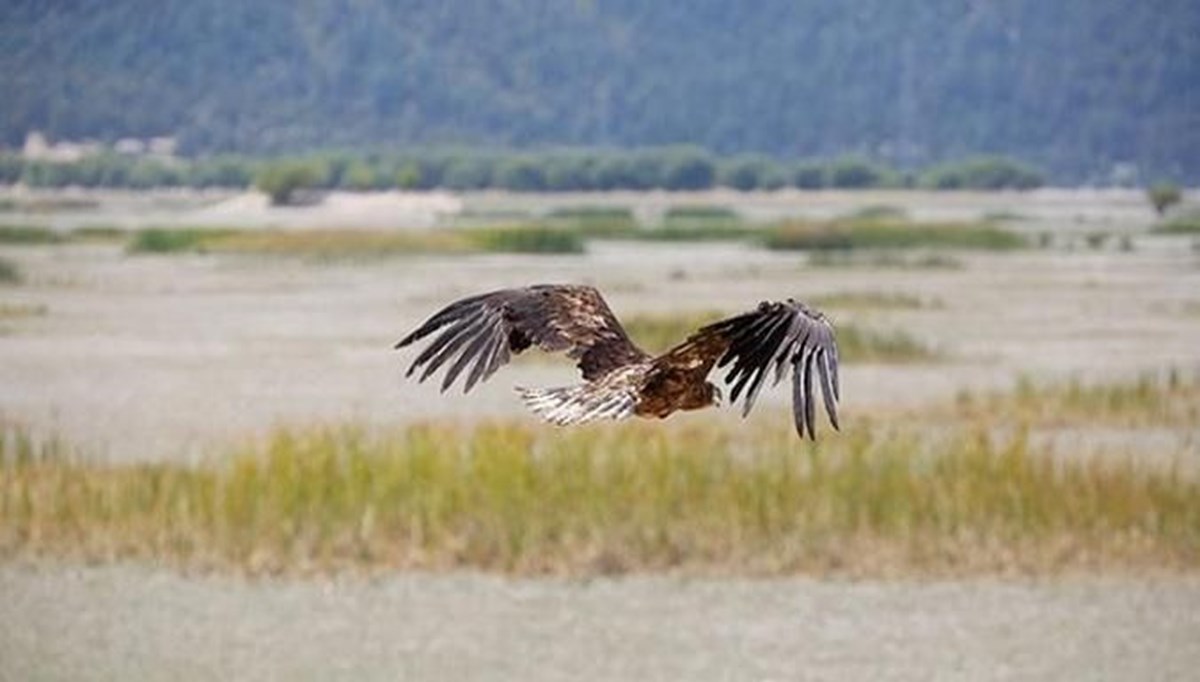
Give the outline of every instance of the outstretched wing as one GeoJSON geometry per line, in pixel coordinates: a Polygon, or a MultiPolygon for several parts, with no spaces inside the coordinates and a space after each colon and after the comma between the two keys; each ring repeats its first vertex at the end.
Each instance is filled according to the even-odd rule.
{"type": "Polygon", "coordinates": [[[478,382],[485,380],[514,355],[534,345],[548,352],[566,351],[569,357],[576,358],[585,380],[597,380],[618,367],[649,359],[648,355],[634,345],[599,293],[592,287],[572,285],[536,285],[522,288],[506,289],[462,299],[444,308],[394,346],[398,349],[437,332],[437,336],[416,358],[408,370],[406,377],[423,368],[419,380],[423,381],[453,358],[441,385],[445,391],[468,366],[474,363],[465,381],[464,394],[478,382]]]}
{"type": "Polygon", "coordinates": [[[815,438],[815,397],[813,389],[813,372],[819,377],[825,409],[834,428],[838,428],[836,403],[839,398],[838,351],[833,329],[823,314],[789,298],[786,302],[762,302],[756,310],[721,320],[703,327],[682,343],[655,360],[655,366],[706,374],[716,365],[720,367],[732,366],[725,376],[725,384],[733,386],[729,401],[734,404],[744,394],[742,410],[743,416],[749,413],[768,373],[773,371],[775,384],[782,380],[788,367],[792,368],[794,422],[801,439],[806,433],[815,438]]]}

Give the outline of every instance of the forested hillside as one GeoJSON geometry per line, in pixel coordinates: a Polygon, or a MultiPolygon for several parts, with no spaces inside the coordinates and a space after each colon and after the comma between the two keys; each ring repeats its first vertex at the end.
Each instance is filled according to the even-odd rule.
{"type": "Polygon", "coordinates": [[[1143,177],[1200,182],[1200,4],[1191,0],[768,0],[661,2],[634,0],[313,0],[306,2],[247,2],[243,0],[112,0],[107,2],[6,0],[0,10],[0,138],[13,147],[32,129],[58,138],[177,135],[188,154],[289,152],[318,149],[402,149],[407,146],[468,145],[523,148],[557,146],[622,147],[693,144],[724,154],[760,152],[783,159],[857,154],[904,168],[980,154],[1004,154],[1038,165],[1058,181],[1105,180],[1117,164],[1133,164],[1143,177]]]}

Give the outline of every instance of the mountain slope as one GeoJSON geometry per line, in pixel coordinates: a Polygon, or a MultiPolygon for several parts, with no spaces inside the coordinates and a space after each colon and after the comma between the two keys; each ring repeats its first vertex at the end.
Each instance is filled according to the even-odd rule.
{"type": "Polygon", "coordinates": [[[0,11],[0,139],[12,146],[33,128],[57,137],[115,138],[126,135],[177,134],[190,152],[229,150],[256,152],[336,147],[360,148],[428,144],[641,146],[687,142],[724,152],[759,152],[788,157],[858,152],[906,165],[978,153],[1004,153],[1037,163],[1063,178],[1105,174],[1116,162],[1136,163],[1144,172],[1200,179],[1200,4],[1186,0],[1012,0],[1001,4],[976,0],[766,0],[648,3],[631,0],[458,0],[453,3],[369,0],[248,3],[237,0],[116,0],[107,3],[10,1],[0,11]]]}

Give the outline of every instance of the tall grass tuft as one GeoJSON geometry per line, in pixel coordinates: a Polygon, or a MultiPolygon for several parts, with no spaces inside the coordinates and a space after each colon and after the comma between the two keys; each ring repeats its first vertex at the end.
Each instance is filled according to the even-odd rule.
{"type": "Polygon", "coordinates": [[[471,568],[530,574],[583,574],[680,569],[703,572],[769,574],[830,571],[860,575],[1141,568],[1195,569],[1200,558],[1200,483],[1174,470],[1140,470],[1130,462],[1052,457],[1019,434],[1002,440],[980,429],[934,440],[909,432],[864,425],[814,446],[797,442],[786,426],[731,430],[710,423],[628,424],[566,431],[496,421],[468,429],[430,423],[375,436],[347,427],[284,430],[201,468],[173,464],[107,465],[87,462],[52,442],[37,444],[19,429],[6,431],[0,458],[0,554],[64,555],[87,560],[159,560],[184,566],[229,567],[254,573],[327,571],[348,568],[471,568]]]}

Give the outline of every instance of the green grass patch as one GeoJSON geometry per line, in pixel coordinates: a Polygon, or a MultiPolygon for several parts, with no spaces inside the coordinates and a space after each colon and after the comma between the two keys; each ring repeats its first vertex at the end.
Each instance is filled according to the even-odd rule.
{"type": "Polygon", "coordinates": [[[639,226],[630,208],[617,206],[575,206],[555,209],[547,214],[546,221],[552,226],[576,229],[589,237],[600,237],[623,236],[638,230],[639,226]]]}
{"type": "Polygon", "coordinates": [[[999,223],[1024,222],[1030,220],[1028,216],[1014,211],[1006,210],[994,210],[985,212],[981,217],[984,222],[999,223]]]}
{"type": "Polygon", "coordinates": [[[64,235],[45,227],[29,225],[0,225],[0,244],[17,245],[35,245],[60,243],[65,239],[64,235]]]}
{"type": "Polygon", "coordinates": [[[135,232],[127,246],[127,252],[138,254],[164,254],[194,252],[203,252],[220,239],[227,238],[238,233],[234,230],[184,227],[182,228],[147,228],[135,232]]]}
{"type": "Polygon", "coordinates": [[[17,263],[11,259],[0,257],[0,285],[17,285],[24,281],[23,275],[17,263]]]}
{"type": "Polygon", "coordinates": [[[663,221],[665,225],[697,223],[701,222],[708,223],[718,222],[725,223],[741,223],[741,218],[737,211],[729,207],[708,205],[680,205],[670,207],[664,212],[663,221]]]}
{"type": "Polygon", "coordinates": [[[585,237],[577,230],[568,228],[530,225],[526,226],[483,228],[471,230],[466,233],[470,242],[479,250],[493,252],[567,254],[576,254],[585,252],[585,237]]]}
{"type": "Polygon", "coordinates": [[[33,197],[35,198],[11,199],[0,199],[0,211],[19,211],[33,213],[50,213],[64,211],[77,211],[94,210],[100,206],[100,202],[94,199],[70,197],[33,197]]]}
{"type": "Polygon", "coordinates": [[[760,575],[833,572],[854,575],[939,574],[1139,568],[1195,570],[1200,553],[1200,483],[1176,470],[1139,469],[1131,461],[1054,457],[1019,434],[1001,439],[976,430],[928,440],[916,432],[860,425],[817,446],[798,443],[783,419],[736,430],[711,423],[634,423],[568,430],[501,422],[465,428],[427,423],[380,435],[339,427],[286,429],[201,466],[170,464],[111,465],[85,461],[56,441],[38,442],[25,431],[9,428],[0,442],[0,556],[57,556],[89,561],[150,561],[190,568],[225,568],[253,573],[313,573],[347,569],[466,568],[522,574],[588,574],[672,570],[760,575]]]}
{"type": "Polygon", "coordinates": [[[807,261],[809,266],[821,268],[862,268],[885,269],[940,270],[958,270],[966,267],[961,259],[945,253],[930,252],[911,254],[895,252],[856,253],[852,251],[811,251],[807,261]]]}
{"type": "Polygon", "coordinates": [[[1153,228],[1152,232],[1159,234],[1188,235],[1200,235],[1200,213],[1191,213],[1175,217],[1160,224],[1153,228]]]}
{"type": "Polygon", "coordinates": [[[844,251],[860,249],[951,249],[1000,251],[1016,249],[1025,245],[1024,239],[1017,234],[987,223],[939,224],[916,224],[898,221],[869,221],[836,221],[824,223],[796,222],[785,223],[767,232],[763,240],[767,248],[778,250],[833,250],[844,251]]]}
{"type": "Polygon", "coordinates": [[[73,229],[69,234],[70,241],[93,242],[122,242],[128,239],[130,233],[122,228],[110,225],[94,225],[73,229]]]}
{"type": "Polygon", "coordinates": [[[387,231],[341,229],[311,229],[307,230],[245,230],[223,235],[203,243],[207,250],[219,253],[249,255],[294,257],[322,261],[369,259],[425,253],[454,253],[471,251],[473,247],[463,233],[452,230],[418,231],[397,230],[387,231]]]}
{"type": "Polygon", "coordinates": [[[648,241],[685,242],[748,240],[755,236],[754,232],[736,223],[695,223],[691,224],[679,223],[668,223],[657,227],[650,227],[619,236],[623,237],[648,241]]]}
{"type": "Polygon", "coordinates": [[[879,221],[883,220],[892,221],[900,221],[907,220],[908,216],[907,212],[904,208],[885,204],[872,204],[857,209],[851,212],[844,217],[845,220],[854,221],[879,221]]]}
{"type": "Polygon", "coordinates": [[[299,257],[318,260],[364,259],[416,254],[439,253],[514,252],[521,253],[581,253],[584,248],[583,236],[565,228],[554,228],[532,225],[526,226],[432,230],[428,231],[332,229],[282,230],[183,228],[152,228],[135,233],[127,249],[132,253],[216,253],[299,257]]]}

